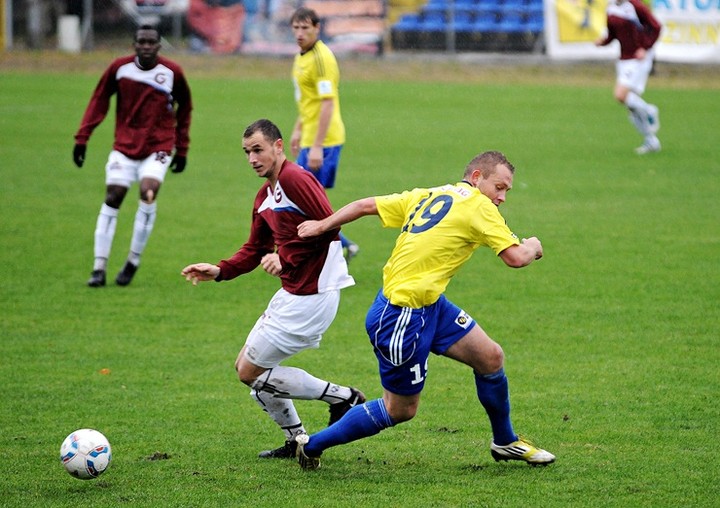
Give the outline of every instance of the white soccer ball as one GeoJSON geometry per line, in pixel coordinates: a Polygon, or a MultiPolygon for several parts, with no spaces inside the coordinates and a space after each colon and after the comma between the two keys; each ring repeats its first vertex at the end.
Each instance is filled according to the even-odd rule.
{"type": "Polygon", "coordinates": [[[110,443],[102,433],[92,429],[79,429],[67,436],[61,445],[60,454],[60,459],[67,472],[76,478],[84,480],[98,478],[108,467],[112,458],[110,443]]]}

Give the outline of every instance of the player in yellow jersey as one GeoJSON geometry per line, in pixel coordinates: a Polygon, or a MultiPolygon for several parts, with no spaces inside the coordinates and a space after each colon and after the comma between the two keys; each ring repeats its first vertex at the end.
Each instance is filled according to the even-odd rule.
{"type": "MultiPolygon", "coordinates": [[[[331,50],[319,39],[321,27],[318,15],[313,9],[302,7],[295,11],[290,21],[294,36],[300,51],[295,57],[292,72],[295,96],[299,114],[290,139],[291,151],[296,160],[297,164],[312,172],[326,190],[334,187],[341,152],[345,139],[345,128],[341,115],[339,97],[339,85],[340,73],[336,58],[331,50]]],[[[341,233],[341,242],[348,261],[359,252],[359,247],[341,233]]]]}
{"type": "Polygon", "coordinates": [[[316,469],[320,464],[320,455],[327,448],[377,434],[383,429],[411,419],[415,416],[428,370],[429,353],[446,356],[470,366],[474,372],[477,395],[489,418],[492,430],[491,454],[495,460],[520,460],[537,466],[554,462],[554,455],[533,445],[516,434],[511,423],[508,384],[504,369],[504,353],[471,316],[447,299],[443,294],[451,278],[479,246],[489,246],[509,267],[523,267],[542,257],[542,243],[535,237],[519,240],[507,226],[498,209],[512,185],[515,168],[501,152],[489,151],[476,156],[466,167],[462,181],[456,184],[361,199],[350,203],[322,221],[306,221],[298,227],[300,237],[312,237],[367,215],[378,215],[383,226],[401,229],[394,248],[383,270],[383,287],[366,315],[366,328],[379,363],[383,397],[354,407],[330,427],[310,436],[302,435],[296,438],[299,464],[306,469],[316,469]]]}

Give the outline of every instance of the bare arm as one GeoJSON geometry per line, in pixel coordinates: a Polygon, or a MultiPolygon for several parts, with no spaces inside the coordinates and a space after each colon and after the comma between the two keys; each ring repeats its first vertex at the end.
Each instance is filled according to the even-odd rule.
{"type": "Polygon", "coordinates": [[[305,221],[298,226],[298,234],[301,238],[314,237],[364,216],[378,214],[376,202],[374,197],[368,197],[349,203],[333,214],[322,220],[318,221],[305,221]]]}
{"type": "Polygon", "coordinates": [[[499,256],[509,267],[516,268],[520,268],[528,265],[532,262],[541,258],[543,254],[542,246],[539,240],[535,236],[527,239],[523,239],[521,244],[509,247],[501,252],[499,256]]]}
{"type": "Polygon", "coordinates": [[[321,107],[319,117],[318,128],[314,142],[310,149],[308,156],[308,163],[311,170],[315,171],[320,169],[323,164],[323,143],[327,134],[334,109],[334,104],[332,99],[324,99],[321,103],[321,107]]]}
{"type": "Polygon", "coordinates": [[[334,109],[334,103],[332,99],[323,99],[321,103],[321,107],[318,124],[318,128],[315,139],[314,146],[322,147],[328,130],[334,109]]]}
{"type": "Polygon", "coordinates": [[[291,146],[291,152],[294,158],[296,158],[300,150],[300,143],[302,131],[302,122],[299,116],[298,117],[292,131],[290,146],[291,146]]]}

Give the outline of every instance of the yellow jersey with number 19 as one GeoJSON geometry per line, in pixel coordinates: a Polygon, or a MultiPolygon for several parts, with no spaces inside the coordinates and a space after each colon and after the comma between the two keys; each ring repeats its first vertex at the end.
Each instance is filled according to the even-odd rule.
{"type": "Polygon", "coordinates": [[[520,243],[516,235],[509,229],[499,211],[492,201],[467,182],[426,189],[420,188],[396,194],[375,197],[379,216],[384,227],[400,227],[401,231],[389,259],[383,269],[383,294],[392,304],[405,307],[419,308],[435,303],[446,288],[450,280],[478,247],[487,245],[497,254],[509,247],[520,243]]]}
{"type": "Polygon", "coordinates": [[[295,56],[292,72],[295,91],[295,97],[302,126],[302,133],[300,143],[301,148],[306,148],[313,145],[317,133],[322,100],[329,98],[333,100],[334,107],[329,127],[323,142],[323,147],[343,145],[345,141],[345,127],[342,120],[339,101],[339,69],[334,53],[319,39],[309,51],[295,56]]]}

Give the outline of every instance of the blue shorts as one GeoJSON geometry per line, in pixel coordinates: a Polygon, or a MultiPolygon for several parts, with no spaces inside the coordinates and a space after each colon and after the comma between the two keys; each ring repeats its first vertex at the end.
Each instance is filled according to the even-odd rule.
{"type": "MultiPolygon", "coordinates": [[[[317,172],[311,171],[324,188],[328,189],[333,188],[339,163],[340,155],[342,149],[342,145],[323,147],[323,165],[317,172]]],[[[296,163],[304,168],[308,170],[308,161],[309,147],[300,149],[296,163]]]]}
{"type": "Polygon", "coordinates": [[[430,352],[441,356],[451,346],[467,334],[476,324],[473,318],[443,296],[434,304],[418,309],[397,306],[390,303],[380,290],[368,312],[366,318],[366,329],[379,363],[379,369],[382,386],[393,393],[403,395],[414,395],[422,391],[428,370],[428,358],[430,352]]]}

